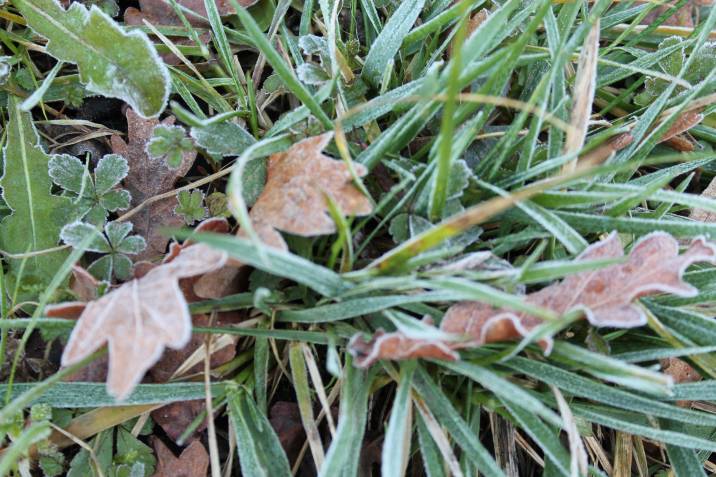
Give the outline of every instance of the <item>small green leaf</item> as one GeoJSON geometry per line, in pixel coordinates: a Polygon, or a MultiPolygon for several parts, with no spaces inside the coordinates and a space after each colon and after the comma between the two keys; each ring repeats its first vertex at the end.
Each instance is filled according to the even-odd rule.
{"type": "Polygon", "coordinates": [[[177,194],[178,205],[174,208],[174,213],[182,217],[187,225],[191,225],[203,219],[207,216],[207,211],[203,204],[204,204],[204,194],[200,191],[197,190],[193,191],[182,191],[177,194]]]}
{"type": "Polygon", "coordinates": [[[132,472],[122,475],[135,475],[134,468],[139,464],[144,467],[144,473],[139,474],[148,476],[152,475],[156,464],[156,460],[150,447],[145,444],[134,436],[131,431],[123,426],[117,427],[116,454],[114,458],[115,463],[127,467],[127,470],[132,472]]]}
{"type": "Polygon", "coordinates": [[[42,36],[48,39],[47,52],[59,60],[77,64],[81,81],[91,91],[105,96],[117,98],[126,102],[142,117],[156,117],[164,110],[171,90],[171,85],[168,71],[146,34],[138,30],[127,32],[96,5],[92,5],[89,10],[81,3],[74,3],[65,11],[56,0],[14,0],[13,3],[32,29],[42,36]]]}
{"type": "Polygon", "coordinates": [[[195,140],[197,144],[211,154],[223,156],[237,156],[257,141],[244,128],[237,124],[232,122],[223,122],[200,127],[192,127],[190,133],[191,137],[195,140]]]}
{"type": "Polygon", "coordinates": [[[231,213],[228,208],[228,200],[226,194],[219,192],[214,192],[205,198],[205,202],[211,217],[231,217],[231,213]]]}
{"type": "Polygon", "coordinates": [[[178,168],[182,163],[183,158],[186,153],[194,150],[194,146],[191,140],[186,136],[184,128],[177,126],[160,124],[154,128],[152,138],[147,144],[146,151],[149,156],[156,159],[163,158],[168,166],[173,169],[178,168]]]}

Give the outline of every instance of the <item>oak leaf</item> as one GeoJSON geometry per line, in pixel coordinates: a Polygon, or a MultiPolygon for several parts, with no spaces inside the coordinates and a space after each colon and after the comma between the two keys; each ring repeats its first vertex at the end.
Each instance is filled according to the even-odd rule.
{"type": "MultiPolygon", "coordinates": [[[[694,239],[686,251],[679,255],[679,244],[672,236],[662,232],[656,232],[646,236],[636,243],[627,258],[622,262],[592,271],[581,272],[526,296],[525,303],[563,315],[571,311],[581,310],[592,325],[602,327],[630,328],[644,325],[647,319],[641,308],[634,304],[638,298],[659,293],[670,293],[681,296],[694,296],[698,291],[682,279],[683,272],[692,264],[698,262],[716,262],[716,245],[701,238],[694,239]]],[[[418,357],[427,357],[441,359],[457,359],[456,349],[475,347],[488,343],[522,338],[543,323],[542,319],[525,313],[494,307],[481,302],[467,301],[455,304],[448,309],[436,334],[442,334],[443,338],[432,340],[422,337],[415,339],[403,332],[379,333],[368,343],[359,334],[352,339],[348,349],[356,356],[356,365],[365,367],[380,359],[404,359],[418,357]],[[453,338],[444,339],[445,333],[453,338]]],[[[617,234],[613,232],[605,239],[590,246],[577,257],[576,262],[624,257],[624,251],[617,234]]],[[[547,354],[552,348],[552,337],[545,337],[540,343],[547,354]]]]}
{"type": "Polygon", "coordinates": [[[120,400],[127,397],[146,372],[160,357],[165,347],[180,349],[188,343],[191,337],[191,318],[185,297],[179,285],[179,279],[200,275],[222,267],[228,258],[225,253],[216,251],[202,244],[197,244],[182,249],[175,259],[154,268],[141,278],[128,282],[86,306],[73,330],[62,357],[62,365],[67,366],[79,362],[107,343],[109,348],[108,391],[120,400]]]}
{"type": "Polygon", "coordinates": [[[209,465],[209,455],[201,442],[197,440],[193,441],[178,457],[158,438],[154,438],[153,443],[157,458],[157,465],[156,472],[152,477],[206,477],[209,465]]]}
{"type": "MultiPolygon", "coordinates": [[[[126,115],[128,126],[128,143],[118,136],[111,136],[112,151],[126,158],[129,165],[129,171],[124,181],[125,186],[131,194],[133,207],[135,207],[152,197],[172,190],[175,183],[187,173],[193,164],[197,151],[186,151],[178,167],[174,168],[169,167],[163,158],[152,158],[146,151],[146,147],[152,136],[155,127],[159,125],[173,125],[176,119],[171,116],[161,121],[141,118],[131,109],[127,109],[126,115]]],[[[134,232],[146,238],[148,248],[136,256],[136,261],[151,259],[164,254],[168,240],[160,231],[162,227],[182,227],[183,219],[172,212],[177,205],[176,197],[170,197],[159,201],[148,204],[129,219],[134,225],[134,232]]]]}
{"type": "MultiPolygon", "coordinates": [[[[266,185],[250,212],[250,217],[258,230],[259,235],[276,245],[284,243],[278,234],[271,233],[271,228],[302,236],[313,236],[330,234],[336,231],[335,223],[328,213],[328,204],[326,196],[330,197],[344,215],[366,215],[372,211],[371,201],[352,183],[352,177],[346,164],[326,156],[322,152],[333,137],[332,132],[304,139],[284,152],[275,154],[269,158],[266,185]]],[[[355,164],[355,171],[360,178],[368,172],[363,165],[355,164]]]]}
{"type": "MultiPolygon", "coordinates": [[[[345,215],[366,215],[372,211],[372,203],[352,182],[352,177],[346,164],[321,153],[334,136],[331,132],[304,139],[283,152],[271,155],[268,161],[266,184],[249,213],[253,229],[263,243],[279,250],[289,250],[279,230],[301,236],[313,236],[330,234],[336,231],[335,223],[328,213],[328,196],[345,215]]],[[[195,293],[202,298],[219,298],[226,295],[237,276],[239,263],[231,263],[226,267],[200,277],[194,286],[195,293]]],[[[368,173],[363,165],[354,164],[356,174],[361,177],[368,173]]],[[[237,235],[246,236],[245,230],[239,230],[237,235]]]]}

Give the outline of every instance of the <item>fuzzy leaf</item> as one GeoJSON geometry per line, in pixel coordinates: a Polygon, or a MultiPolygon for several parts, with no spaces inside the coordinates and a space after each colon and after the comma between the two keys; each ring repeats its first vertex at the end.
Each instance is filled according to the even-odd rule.
{"type": "Polygon", "coordinates": [[[226,262],[227,255],[200,244],[186,247],[171,261],[154,268],[141,278],[128,282],[97,300],[88,304],[82,313],[63,352],[62,365],[67,366],[80,361],[107,343],[109,348],[108,391],[119,399],[126,398],[145,373],[160,357],[165,347],[179,349],[186,345],[191,336],[191,318],[186,300],[178,284],[180,279],[200,275],[219,268],[226,262]]]}
{"type": "Polygon", "coordinates": [[[198,221],[203,220],[207,215],[207,211],[203,204],[204,202],[204,194],[200,191],[182,191],[177,194],[177,200],[179,204],[174,210],[174,213],[182,217],[187,225],[191,225],[198,221]]]}
{"type": "MultiPolygon", "coordinates": [[[[592,325],[625,328],[641,326],[646,323],[646,315],[633,302],[641,297],[661,293],[670,293],[681,296],[694,296],[698,291],[681,278],[688,265],[698,262],[716,262],[716,245],[701,238],[695,239],[684,253],[679,254],[679,244],[671,235],[656,231],[637,242],[624,262],[596,270],[578,273],[525,297],[526,304],[552,311],[559,316],[580,309],[592,325]]],[[[523,312],[495,308],[484,303],[468,301],[451,306],[443,318],[439,330],[433,329],[434,336],[422,329],[420,333],[401,331],[390,333],[378,333],[368,343],[358,334],[351,340],[350,350],[357,357],[356,364],[367,367],[379,359],[405,359],[417,357],[456,359],[455,349],[473,347],[492,342],[519,339],[544,322],[540,319],[523,312]]],[[[618,234],[612,233],[609,237],[590,246],[577,257],[576,261],[582,261],[618,258],[625,256],[618,234]]],[[[547,353],[551,350],[552,337],[546,337],[541,344],[547,353]]]]}
{"type": "MultiPolygon", "coordinates": [[[[328,212],[327,195],[337,204],[341,212],[346,215],[365,215],[371,212],[372,206],[369,200],[354,186],[346,164],[323,155],[322,151],[332,138],[332,134],[328,133],[301,141],[284,152],[272,155],[268,162],[268,178],[263,191],[251,210],[250,215],[257,228],[271,228],[303,236],[314,236],[335,233],[335,224],[328,212]]],[[[355,164],[356,172],[360,177],[368,172],[361,164],[355,164]]]]}
{"type": "Polygon", "coordinates": [[[107,253],[111,251],[110,246],[106,239],[95,226],[88,223],[78,222],[64,226],[60,234],[60,237],[64,243],[73,247],[79,246],[88,235],[92,235],[93,239],[85,250],[100,253],[107,253]]]}
{"type": "Polygon", "coordinates": [[[23,16],[34,31],[48,39],[47,52],[59,60],[77,64],[81,81],[91,91],[105,96],[118,98],[126,102],[143,117],[156,117],[164,110],[171,88],[168,70],[159,57],[153,45],[145,34],[138,30],[127,32],[94,4],[88,9],[80,3],[74,3],[65,11],[56,0],[14,0],[13,4],[23,16]]]}
{"type": "Polygon", "coordinates": [[[65,154],[52,156],[49,163],[49,173],[54,183],[65,189],[66,193],[77,207],[79,218],[98,226],[102,226],[106,220],[108,213],[129,208],[131,197],[130,192],[116,187],[128,173],[128,162],[122,157],[115,154],[106,155],[99,160],[93,175],[89,174],[87,169],[78,158],[65,154]]]}
{"type": "Polygon", "coordinates": [[[155,127],[151,138],[147,145],[147,154],[153,159],[164,159],[170,168],[175,169],[181,165],[184,154],[193,152],[194,146],[191,140],[186,137],[184,129],[180,126],[166,125],[161,124],[155,127]]]}
{"type": "Polygon", "coordinates": [[[135,255],[143,251],[146,247],[146,241],[140,236],[128,236],[134,226],[128,222],[111,222],[104,225],[104,235],[94,226],[87,223],[78,222],[65,226],[61,233],[62,240],[69,245],[76,246],[88,235],[92,234],[97,236],[88,247],[89,251],[108,254],[95,261],[88,267],[88,271],[97,278],[109,282],[113,276],[120,280],[125,280],[131,277],[133,266],[131,261],[126,255],[135,255]]]}
{"type": "Polygon", "coordinates": [[[256,142],[253,136],[236,123],[228,122],[224,122],[201,127],[193,127],[190,132],[191,136],[197,143],[201,147],[211,154],[225,156],[238,156],[247,148],[256,142]]]}
{"type": "MultiPolygon", "coordinates": [[[[29,113],[23,113],[19,108],[19,103],[15,97],[11,96],[8,103],[9,119],[6,130],[7,140],[3,153],[3,175],[0,181],[4,201],[12,211],[11,215],[5,217],[0,224],[0,248],[11,253],[22,253],[42,250],[57,246],[60,230],[71,215],[71,204],[69,199],[51,194],[52,183],[48,173],[48,164],[50,157],[46,154],[38,143],[39,139],[29,113]]],[[[59,268],[66,256],[66,252],[53,252],[32,257],[26,260],[9,260],[10,270],[13,275],[22,267],[23,271],[22,280],[23,284],[42,286],[48,283],[59,268]]]]}

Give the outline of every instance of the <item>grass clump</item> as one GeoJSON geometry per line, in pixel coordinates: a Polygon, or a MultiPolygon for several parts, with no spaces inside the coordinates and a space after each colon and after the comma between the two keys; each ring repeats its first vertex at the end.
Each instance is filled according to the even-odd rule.
{"type": "Polygon", "coordinates": [[[697,476],[714,473],[716,336],[713,256],[683,258],[716,235],[714,179],[716,15],[709,2],[502,0],[188,1],[176,0],[76,2],[68,10],[48,0],[14,0],[1,6],[0,102],[5,126],[0,235],[3,263],[0,276],[0,358],[4,406],[0,412],[0,475],[166,476],[181,468],[198,475],[568,476],[579,475],[697,476]],[[88,309],[154,279],[173,292],[149,301],[147,288],[133,295],[138,309],[184,309],[193,336],[172,341],[181,313],[159,317],[163,328],[113,315],[112,340],[159,336],[159,353],[131,378],[145,379],[120,403],[105,388],[107,361],[103,340],[86,344],[85,354],[61,367],[60,357],[74,327],[85,330],[88,309]],[[558,289],[557,300],[572,292],[564,283],[583,283],[629,297],[600,324],[591,318],[603,301],[579,301],[566,308],[534,297],[558,289]],[[457,306],[466,302],[518,316],[505,334],[470,335],[476,310],[459,333],[450,327],[457,306]],[[189,259],[173,263],[192,243],[211,248],[201,272],[175,272],[169,285],[156,277],[189,259]],[[625,262],[639,269],[638,244],[665,239],[643,259],[659,257],[637,280],[625,262]],[[619,242],[627,254],[591,254],[599,245],[619,242]],[[639,323],[612,319],[636,313],[639,323]],[[112,35],[92,36],[102,24],[112,35]]]}

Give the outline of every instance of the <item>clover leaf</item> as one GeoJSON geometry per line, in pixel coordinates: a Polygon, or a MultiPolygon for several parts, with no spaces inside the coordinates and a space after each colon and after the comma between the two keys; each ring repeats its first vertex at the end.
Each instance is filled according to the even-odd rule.
{"type": "Polygon", "coordinates": [[[183,154],[194,150],[194,145],[191,139],[187,137],[184,129],[179,126],[163,125],[159,125],[154,128],[151,140],[147,143],[146,150],[147,154],[152,158],[156,159],[163,158],[169,167],[175,169],[181,165],[183,154]]]}
{"type": "Polygon", "coordinates": [[[94,237],[86,249],[88,251],[105,254],[90,265],[87,270],[99,279],[109,281],[113,276],[120,280],[126,280],[132,277],[133,263],[127,255],[135,255],[146,249],[146,243],[143,237],[129,234],[134,226],[130,222],[113,222],[106,223],[103,232],[93,225],[85,222],[76,222],[65,226],[62,230],[60,236],[65,243],[74,247],[78,247],[88,235],[94,237]]]}
{"type": "Polygon", "coordinates": [[[64,189],[64,195],[69,196],[76,205],[78,212],[78,218],[95,225],[102,226],[105,222],[109,212],[127,209],[130,204],[131,194],[127,191],[117,187],[122,179],[127,175],[129,168],[126,160],[121,156],[114,154],[106,155],[99,160],[92,175],[88,172],[88,167],[77,158],[68,154],[53,155],[49,162],[49,174],[53,182],[64,189]]]}
{"type": "Polygon", "coordinates": [[[175,214],[182,217],[187,225],[191,225],[197,221],[204,219],[207,215],[207,211],[204,205],[204,194],[200,191],[182,191],[177,194],[178,205],[174,210],[175,214]]]}

